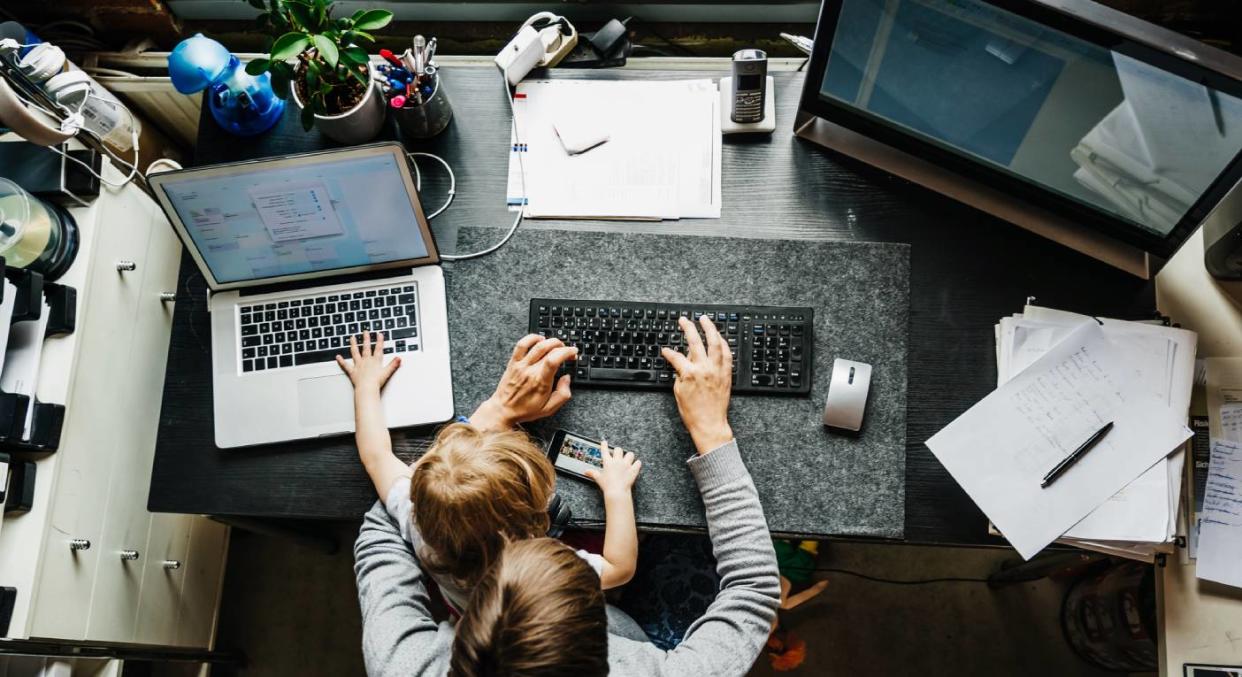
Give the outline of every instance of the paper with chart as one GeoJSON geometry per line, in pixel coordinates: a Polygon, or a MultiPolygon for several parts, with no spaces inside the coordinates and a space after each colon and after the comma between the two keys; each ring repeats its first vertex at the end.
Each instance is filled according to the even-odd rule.
{"type": "Polygon", "coordinates": [[[1217,440],[1212,445],[1210,465],[1203,500],[1196,571],[1196,577],[1242,588],[1242,445],[1228,440],[1217,440]]]}
{"type": "Polygon", "coordinates": [[[42,352],[50,310],[45,301],[39,319],[17,323],[10,329],[9,340],[4,358],[3,370],[0,374],[0,389],[6,392],[27,395],[30,399],[23,428],[22,439],[29,440],[31,432],[42,352]]]}
{"type": "Polygon", "coordinates": [[[1134,371],[1126,369],[1116,347],[1094,321],[1078,326],[1040,358],[928,440],[927,446],[1024,558],[1029,559],[1190,437],[1189,429],[1169,416],[1163,401],[1138,385],[1134,371]],[[1039,486],[1042,476],[1107,422],[1114,422],[1114,429],[1066,473],[1046,489],[1039,486]]]}
{"type": "Polygon", "coordinates": [[[515,94],[507,195],[511,210],[525,204],[528,217],[635,219],[719,218],[721,202],[721,145],[719,100],[712,80],[647,81],[537,80],[519,83],[515,94]],[[582,153],[570,156],[556,135],[557,120],[571,120],[596,127],[609,141],[582,153]]]}
{"type": "MultiPolygon", "coordinates": [[[[1165,402],[1171,416],[1184,420],[1190,404],[1197,336],[1194,332],[1151,323],[1092,318],[1068,312],[1028,305],[1021,315],[1002,319],[998,327],[998,381],[1002,383],[1034,361],[1084,321],[1100,322],[1106,336],[1116,344],[1124,362],[1144,387],[1165,402]]],[[[1175,536],[1177,508],[1181,497],[1181,475],[1185,459],[1185,453],[1179,449],[1159,461],[1064,534],[1063,539],[1095,543],[1106,542],[1144,558],[1151,558],[1154,544],[1165,544],[1175,536]]]]}

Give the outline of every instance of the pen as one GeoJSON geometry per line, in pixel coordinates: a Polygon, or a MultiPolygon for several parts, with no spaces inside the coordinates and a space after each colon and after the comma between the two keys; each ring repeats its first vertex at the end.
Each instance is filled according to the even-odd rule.
{"type": "Polygon", "coordinates": [[[1112,428],[1114,424],[1110,421],[1103,426],[1084,442],[1073,452],[1058,463],[1043,477],[1040,484],[1041,488],[1045,488],[1051,485],[1056,479],[1094,447],[1112,428]]]}

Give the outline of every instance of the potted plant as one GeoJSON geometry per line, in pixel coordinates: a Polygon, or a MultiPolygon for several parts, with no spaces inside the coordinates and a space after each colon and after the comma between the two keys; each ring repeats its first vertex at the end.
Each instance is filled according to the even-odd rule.
{"type": "Polygon", "coordinates": [[[358,143],[370,140],[378,133],[384,121],[385,107],[368,54],[359,44],[375,41],[370,32],[387,26],[394,16],[388,10],[359,10],[349,17],[332,18],[332,2],[328,0],[266,0],[246,0],[249,4],[263,11],[258,18],[259,25],[273,33],[274,39],[268,58],[252,60],[245,68],[251,76],[269,72],[275,93],[282,98],[292,98],[299,109],[302,126],[308,131],[316,124],[325,135],[342,143],[358,143]]]}

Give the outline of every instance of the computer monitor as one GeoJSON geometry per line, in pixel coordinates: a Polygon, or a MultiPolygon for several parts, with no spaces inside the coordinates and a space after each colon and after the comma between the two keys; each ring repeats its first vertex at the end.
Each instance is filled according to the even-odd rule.
{"type": "Polygon", "coordinates": [[[798,134],[850,154],[1144,277],[1150,277],[1233,191],[1242,175],[1242,59],[1096,4],[1079,0],[824,0],[795,129],[798,134]]]}

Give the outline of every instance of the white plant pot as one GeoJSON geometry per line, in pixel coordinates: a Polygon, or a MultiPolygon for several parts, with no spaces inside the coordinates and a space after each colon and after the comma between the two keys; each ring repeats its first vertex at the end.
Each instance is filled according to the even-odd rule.
{"type": "MultiPolygon", "coordinates": [[[[343,144],[357,144],[369,141],[377,136],[383,125],[386,112],[382,96],[376,83],[373,64],[368,63],[368,86],[363,99],[353,108],[346,112],[331,116],[315,115],[315,123],[322,133],[330,138],[343,144]]],[[[290,88],[292,98],[299,111],[305,106],[299,99],[297,86],[294,82],[290,88]]]]}

